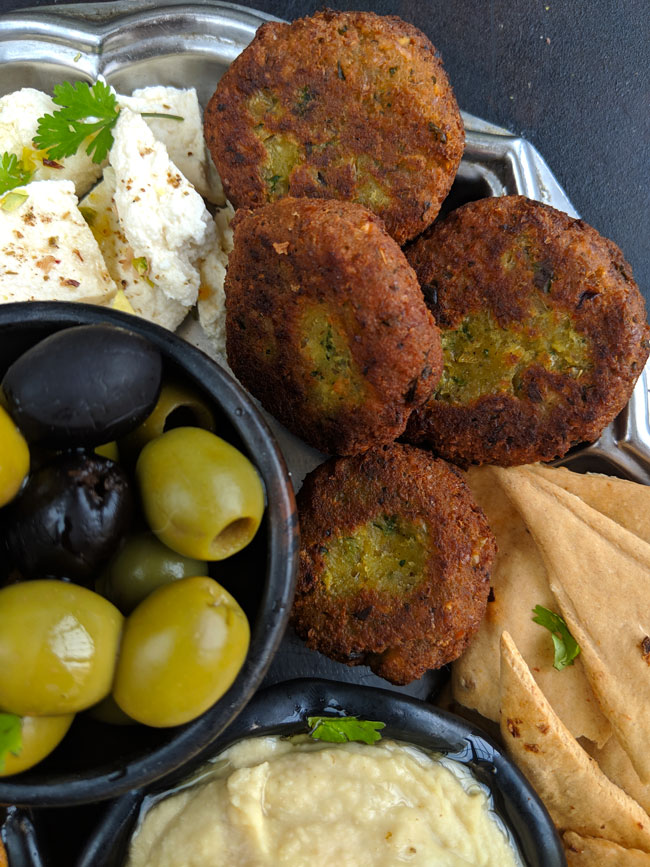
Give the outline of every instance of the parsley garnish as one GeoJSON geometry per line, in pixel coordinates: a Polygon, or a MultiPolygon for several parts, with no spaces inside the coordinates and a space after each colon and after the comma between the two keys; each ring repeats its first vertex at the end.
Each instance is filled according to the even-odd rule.
{"type": "Polygon", "coordinates": [[[532,618],[534,622],[544,627],[550,631],[554,646],[555,655],[553,666],[559,671],[572,664],[580,652],[580,647],[571,634],[563,618],[557,614],[538,604],[532,611],[536,616],[532,618]]]}
{"type": "Polygon", "coordinates": [[[360,720],[356,717],[334,717],[317,716],[308,718],[307,722],[310,728],[309,734],[312,738],[334,743],[341,743],[353,741],[359,741],[370,745],[382,739],[379,731],[385,727],[385,723],[376,721],[368,721],[360,720]]]}
{"type": "Polygon", "coordinates": [[[27,170],[21,160],[19,160],[15,154],[4,152],[0,158],[0,195],[10,190],[24,185],[30,181],[32,175],[31,171],[27,170]]]}
{"type": "Polygon", "coordinates": [[[22,749],[22,721],[21,717],[8,713],[0,713],[0,771],[3,771],[5,766],[5,760],[8,754],[18,755],[22,749]]]}
{"type": "MultiPolygon", "coordinates": [[[[85,140],[89,139],[86,152],[97,165],[104,161],[113,143],[113,130],[120,112],[115,93],[103,81],[96,81],[92,88],[87,82],[64,82],[54,88],[53,102],[61,108],[52,114],[47,114],[39,118],[37,131],[33,141],[39,149],[46,150],[50,159],[58,159],[74,155],[85,140]]],[[[143,112],[142,117],[159,117],[182,121],[182,116],[153,112],[149,113],[143,112]]]]}
{"type": "Polygon", "coordinates": [[[49,158],[56,159],[72,156],[86,139],[90,138],[86,151],[95,163],[101,163],[106,157],[113,142],[112,130],[119,116],[119,110],[115,95],[104,82],[98,81],[91,87],[85,82],[63,83],[54,87],[53,102],[61,108],[53,113],[39,118],[37,131],[33,141],[39,149],[47,150],[49,158]]]}

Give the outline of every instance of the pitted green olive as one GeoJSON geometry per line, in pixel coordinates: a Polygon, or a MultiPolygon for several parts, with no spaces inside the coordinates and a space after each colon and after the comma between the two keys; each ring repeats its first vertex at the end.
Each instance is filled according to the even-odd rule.
{"type": "Polygon", "coordinates": [[[10,416],[4,408],[0,405],[0,508],[11,501],[18,492],[29,470],[30,461],[29,450],[25,440],[10,416]]]}
{"type": "Polygon", "coordinates": [[[249,641],[249,628],[246,616],[234,598],[213,579],[206,577],[189,577],[160,587],[144,600],[126,620],[113,690],[113,695],[119,707],[132,718],[147,725],[159,727],[179,725],[199,716],[224,694],[233,682],[245,659],[249,641]]]}
{"type": "Polygon", "coordinates": [[[74,714],[64,714],[55,716],[26,716],[22,718],[21,733],[21,750],[16,754],[9,752],[4,759],[4,766],[0,772],[0,778],[20,773],[32,767],[45,758],[61,741],[67,732],[74,718],[74,714]]]}
{"type": "Polygon", "coordinates": [[[124,614],[128,614],[145,598],[158,587],[180,578],[207,574],[207,562],[185,557],[172,550],[161,542],[152,533],[141,533],[128,538],[124,546],[111,560],[106,571],[96,585],[96,589],[118,607],[124,614]]]}
{"type": "Polygon", "coordinates": [[[191,426],[213,431],[215,427],[214,415],[208,403],[198,391],[185,384],[169,381],[163,385],[157,402],[153,410],[146,420],[133,431],[123,438],[120,444],[127,454],[137,455],[146,444],[169,430],[182,426],[191,426]]]}
{"type": "Polygon", "coordinates": [[[261,480],[253,464],[240,452],[226,441],[203,429],[186,427],[171,430],[146,445],[137,461],[136,472],[146,519],[151,529],[163,543],[185,556],[211,561],[224,559],[239,551],[249,543],[258,529],[264,509],[264,494],[261,480]]]}
{"type": "Polygon", "coordinates": [[[0,708],[21,716],[66,714],[84,709],[100,701],[111,689],[123,618],[115,606],[97,594],[83,587],[58,580],[32,580],[0,588],[0,708]]]}

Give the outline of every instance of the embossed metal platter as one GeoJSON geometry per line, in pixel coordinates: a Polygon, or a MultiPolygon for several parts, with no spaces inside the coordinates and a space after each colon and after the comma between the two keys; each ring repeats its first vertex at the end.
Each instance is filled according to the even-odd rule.
{"type": "MultiPolygon", "coordinates": [[[[138,2],[134,0],[119,0],[113,3],[88,3],[47,7],[0,15],[0,95],[29,85],[50,92],[55,83],[65,80],[93,81],[101,75],[120,92],[129,93],[135,88],[155,84],[196,87],[201,104],[206,104],[225,69],[253,37],[257,27],[273,17],[242,6],[219,2],[201,2],[190,4],[138,2]]],[[[521,194],[546,203],[577,217],[576,211],[541,155],[528,141],[465,112],[466,146],[461,166],[443,213],[467,201],[491,195],[521,194]]],[[[648,371],[646,367],[628,406],[594,444],[577,448],[560,462],[577,470],[613,474],[650,484],[650,425],[648,419],[648,371]]],[[[267,677],[267,684],[294,677],[317,676],[391,688],[364,667],[352,669],[311,652],[289,631],[267,677]]],[[[273,419],[269,418],[292,472],[295,488],[299,486],[305,474],[323,460],[323,456],[297,439],[273,419]]],[[[408,687],[393,689],[427,699],[441,681],[434,671],[408,687]]],[[[181,335],[209,354],[215,355],[197,323],[189,319],[180,329],[181,335]]]]}

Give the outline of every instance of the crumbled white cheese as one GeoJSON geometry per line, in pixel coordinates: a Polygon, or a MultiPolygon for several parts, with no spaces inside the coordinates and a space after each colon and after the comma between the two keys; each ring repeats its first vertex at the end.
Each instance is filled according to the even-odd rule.
{"type": "Polygon", "coordinates": [[[50,96],[32,88],[25,88],[0,98],[0,153],[5,152],[15,154],[33,174],[31,180],[70,180],[74,182],[77,194],[80,198],[102,174],[102,166],[95,164],[85,151],[85,145],[81,146],[75,155],[53,161],[51,165],[44,164],[44,160],[48,160],[47,153],[36,148],[32,140],[37,131],[38,119],[44,115],[52,113],[58,109],[50,96]]]}
{"type": "Polygon", "coordinates": [[[230,224],[234,215],[234,210],[228,202],[226,207],[217,211],[215,215],[215,222],[217,229],[217,242],[201,263],[201,284],[199,292],[198,307],[199,321],[206,335],[210,338],[212,349],[218,353],[223,362],[226,358],[225,335],[225,295],[224,286],[229,252],[232,250],[232,238],[233,234],[230,224]]]}
{"type": "Polygon", "coordinates": [[[169,297],[188,307],[197,301],[200,280],[198,263],[208,252],[215,239],[216,227],[201,197],[169,158],[165,146],[154,138],[153,134],[140,116],[125,108],[120,113],[114,132],[114,143],[109,155],[110,164],[114,168],[116,180],[115,203],[122,229],[137,258],[145,257],[149,267],[147,276],[169,297]]]}
{"type": "Polygon", "coordinates": [[[155,138],[166,146],[170,159],[204,198],[220,206],[226,203],[220,178],[205,144],[202,117],[195,88],[185,90],[172,87],[152,86],[134,90],[132,96],[117,95],[118,104],[138,113],[145,112],[164,113],[182,117],[182,121],[160,118],[147,117],[143,118],[153,133],[155,138]]]}
{"type": "Polygon", "coordinates": [[[212,343],[214,349],[225,358],[225,299],[224,284],[226,272],[227,257],[219,247],[215,246],[201,263],[201,286],[199,291],[198,310],[200,324],[212,343]]]}
{"type": "Polygon", "coordinates": [[[72,181],[37,181],[0,196],[0,302],[44,300],[78,301],[100,304],[109,303],[117,289],[107,270],[96,241],[77,207],[77,199],[72,181]]]}
{"type": "Polygon", "coordinates": [[[116,183],[114,170],[109,165],[104,171],[104,178],[82,201],[80,205],[98,244],[109,272],[116,284],[123,292],[136,314],[174,331],[185,317],[189,307],[167,297],[147,275],[147,264],[143,262],[134,263],[135,255],[120,225],[114,198],[116,183]]]}
{"type": "Polygon", "coordinates": [[[234,233],[231,224],[235,214],[234,208],[231,203],[227,201],[226,206],[216,211],[215,216],[215,221],[220,240],[220,245],[227,257],[232,252],[234,245],[234,233]]]}

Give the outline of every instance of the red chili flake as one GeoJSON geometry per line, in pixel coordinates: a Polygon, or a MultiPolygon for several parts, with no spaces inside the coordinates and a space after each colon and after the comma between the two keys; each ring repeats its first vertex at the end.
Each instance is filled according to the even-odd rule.
{"type": "Polygon", "coordinates": [[[63,165],[53,160],[47,158],[43,158],[42,162],[44,166],[57,169],[62,169],[63,165]]]}

